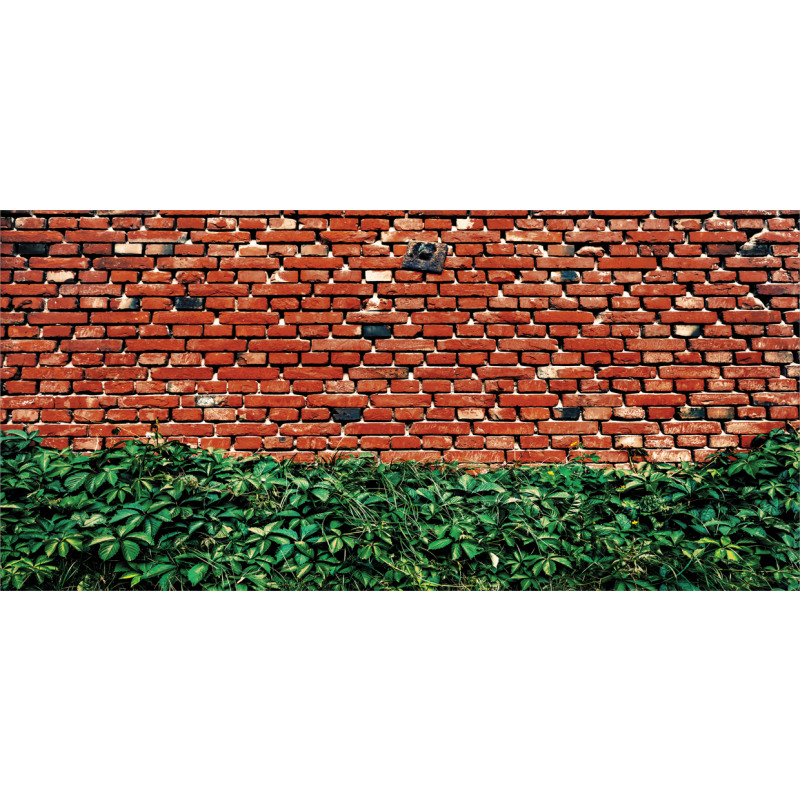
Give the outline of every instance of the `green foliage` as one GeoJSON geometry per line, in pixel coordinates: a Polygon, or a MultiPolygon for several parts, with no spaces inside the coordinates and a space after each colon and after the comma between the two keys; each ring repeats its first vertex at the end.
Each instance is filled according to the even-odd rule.
{"type": "Polygon", "coordinates": [[[454,464],[378,463],[367,457],[299,465],[266,457],[233,458],[157,438],[87,454],[41,448],[37,435],[12,430],[1,437],[2,587],[6,589],[493,589],[706,590],[710,589],[800,589],[799,477],[800,447],[795,431],[772,431],[746,453],[721,452],[704,464],[642,464],[631,470],[602,470],[580,461],[547,467],[520,466],[475,474],[454,464]]]}

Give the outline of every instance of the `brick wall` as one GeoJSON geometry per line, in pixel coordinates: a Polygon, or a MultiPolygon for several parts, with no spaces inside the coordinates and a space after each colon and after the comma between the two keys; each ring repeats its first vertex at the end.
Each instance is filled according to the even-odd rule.
{"type": "Polygon", "coordinates": [[[626,461],[626,447],[644,447],[655,461],[698,459],[717,448],[747,445],[755,434],[798,421],[798,214],[790,211],[205,211],[2,211],[2,395],[0,417],[3,428],[35,426],[50,446],[92,449],[147,432],[158,419],[161,432],[200,446],[311,459],[318,453],[371,451],[385,460],[431,456],[487,462],[565,461],[571,448],[597,453],[603,462],[626,461]],[[448,256],[440,276],[401,269],[409,239],[447,243],[448,256]]]}

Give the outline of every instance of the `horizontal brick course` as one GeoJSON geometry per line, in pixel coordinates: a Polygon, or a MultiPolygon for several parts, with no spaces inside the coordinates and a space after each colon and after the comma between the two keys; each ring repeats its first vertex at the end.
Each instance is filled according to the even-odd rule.
{"type": "Polygon", "coordinates": [[[786,424],[798,426],[798,285],[798,215],[780,211],[209,211],[5,212],[0,229],[1,427],[38,428],[49,445],[91,449],[146,434],[157,420],[161,431],[195,445],[310,460],[319,453],[374,452],[383,460],[444,458],[488,463],[563,463],[574,453],[596,454],[602,463],[623,463],[628,448],[643,447],[652,461],[678,461],[705,457],[716,448],[748,446],[755,435],[786,424]],[[403,270],[403,256],[409,239],[447,243],[449,250],[441,275],[403,270]]]}

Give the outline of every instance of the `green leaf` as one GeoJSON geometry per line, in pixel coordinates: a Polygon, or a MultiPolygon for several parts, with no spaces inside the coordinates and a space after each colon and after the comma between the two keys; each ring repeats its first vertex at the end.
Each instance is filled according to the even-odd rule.
{"type": "Polygon", "coordinates": [[[143,577],[148,578],[156,577],[174,569],[174,565],[170,563],[156,563],[147,568],[143,574],[143,577]]]}
{"type": "Polygon", "coordinates": [[[615,514],[614,518],[617,525],[620,531],[625,531],[629,530],[631,526],[629,518],[623,514],[615,514]]]}
{"type": "Polygon", "coordinates": [[[129,539],[123,539],[121,545],[122,549],[122,553],[125,559],[130,562],[134,561],[138,557],[140,550],[139,544],[129,539]]]}
{"type": "Polygon", "coordinates": [[[118,540],[113,539],[110,541],[105,541],[100,545],[98,553],[101,559],[105,561],[116,555],[120,548],[120,544],[118,540]]]}
{"type": "Polygon", "coordinates": [[[295,546],[293,542],[289,542],[280,546],[275,556],[276,560],[284,559],[290,555],[293,551],[295,546]]]}
{"type": "Polygon", "coordinates": [[[129,539],[137,539],[146,543],[154,547],[154,542],[153,538],[149,533],[142,531],[139,532],[131,533],[126,537],[129,539]]]}
{"type": "Polygon", "coordinates": [[[442,538],[444,539],[439,539],[428,545],[428,549],[432,550],[436,550],[445,548],[449,546],[453,543],[453,540],[449,538],[442,538]]]}
{"type": "Polygon", "coordinates": [[[473,542],[464,541],[460,541],[459,543],[464,551],[468,558],[474,558],[480,551],[478,545],[473,542]]]}
{"type": "Polygon", "coordinates": [[[91,474],[87,472],[73,472],[64,479],[64,486],[70,491],[74,491],[82,485],[91,474]]]}
{"type": "Polygon", "coordinates": [[[192,586],[196,586],[202,579],[205,575],[208,569],[208,565],[204,563],[201,563],[188,570],[187,577],[192,586]]]}
{"type": "Polygon", "coordinates": [[[599,471],[582,464],[517,466],[473,473],[456,464],[376,463],[360,457],[304,465],[257,456],[236,459],[162,439],[158,449],[135,441],[95,454],[43,449],[34,435],[0,435],[3,463],[0,479],[1,589],[129,588],[135,584],[166,589],[191,588],[186,572],[203,563],[208,567],[197,587],[213,589],[516,589],[799,590],[800,440],[793,430],[758,439],[760,450],[708,465],[659,463],[642,465],[636,474],[609,466],[599,471]]]}

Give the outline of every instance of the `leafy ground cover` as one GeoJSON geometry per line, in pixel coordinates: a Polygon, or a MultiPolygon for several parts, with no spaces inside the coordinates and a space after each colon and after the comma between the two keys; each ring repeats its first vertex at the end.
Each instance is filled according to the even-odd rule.
{"type": "Polygon", "coordinates": [[[345,458],[306,466],[264,457],[233,458],[159,438],[86,454],[42,448],[37,434],[11,430],[1,437],[2,585],[3,589],[484,589],[619,590],[800,589],[800,469],[800,440],[793,430],[776,430],[755,441],[747,453],[720,452],[704,464],[638,464],[629,470],[597,468],[579,459],[565,465],[514,467],[479,473],[452,464],[378,463],[369,458],[345,458]]]}

